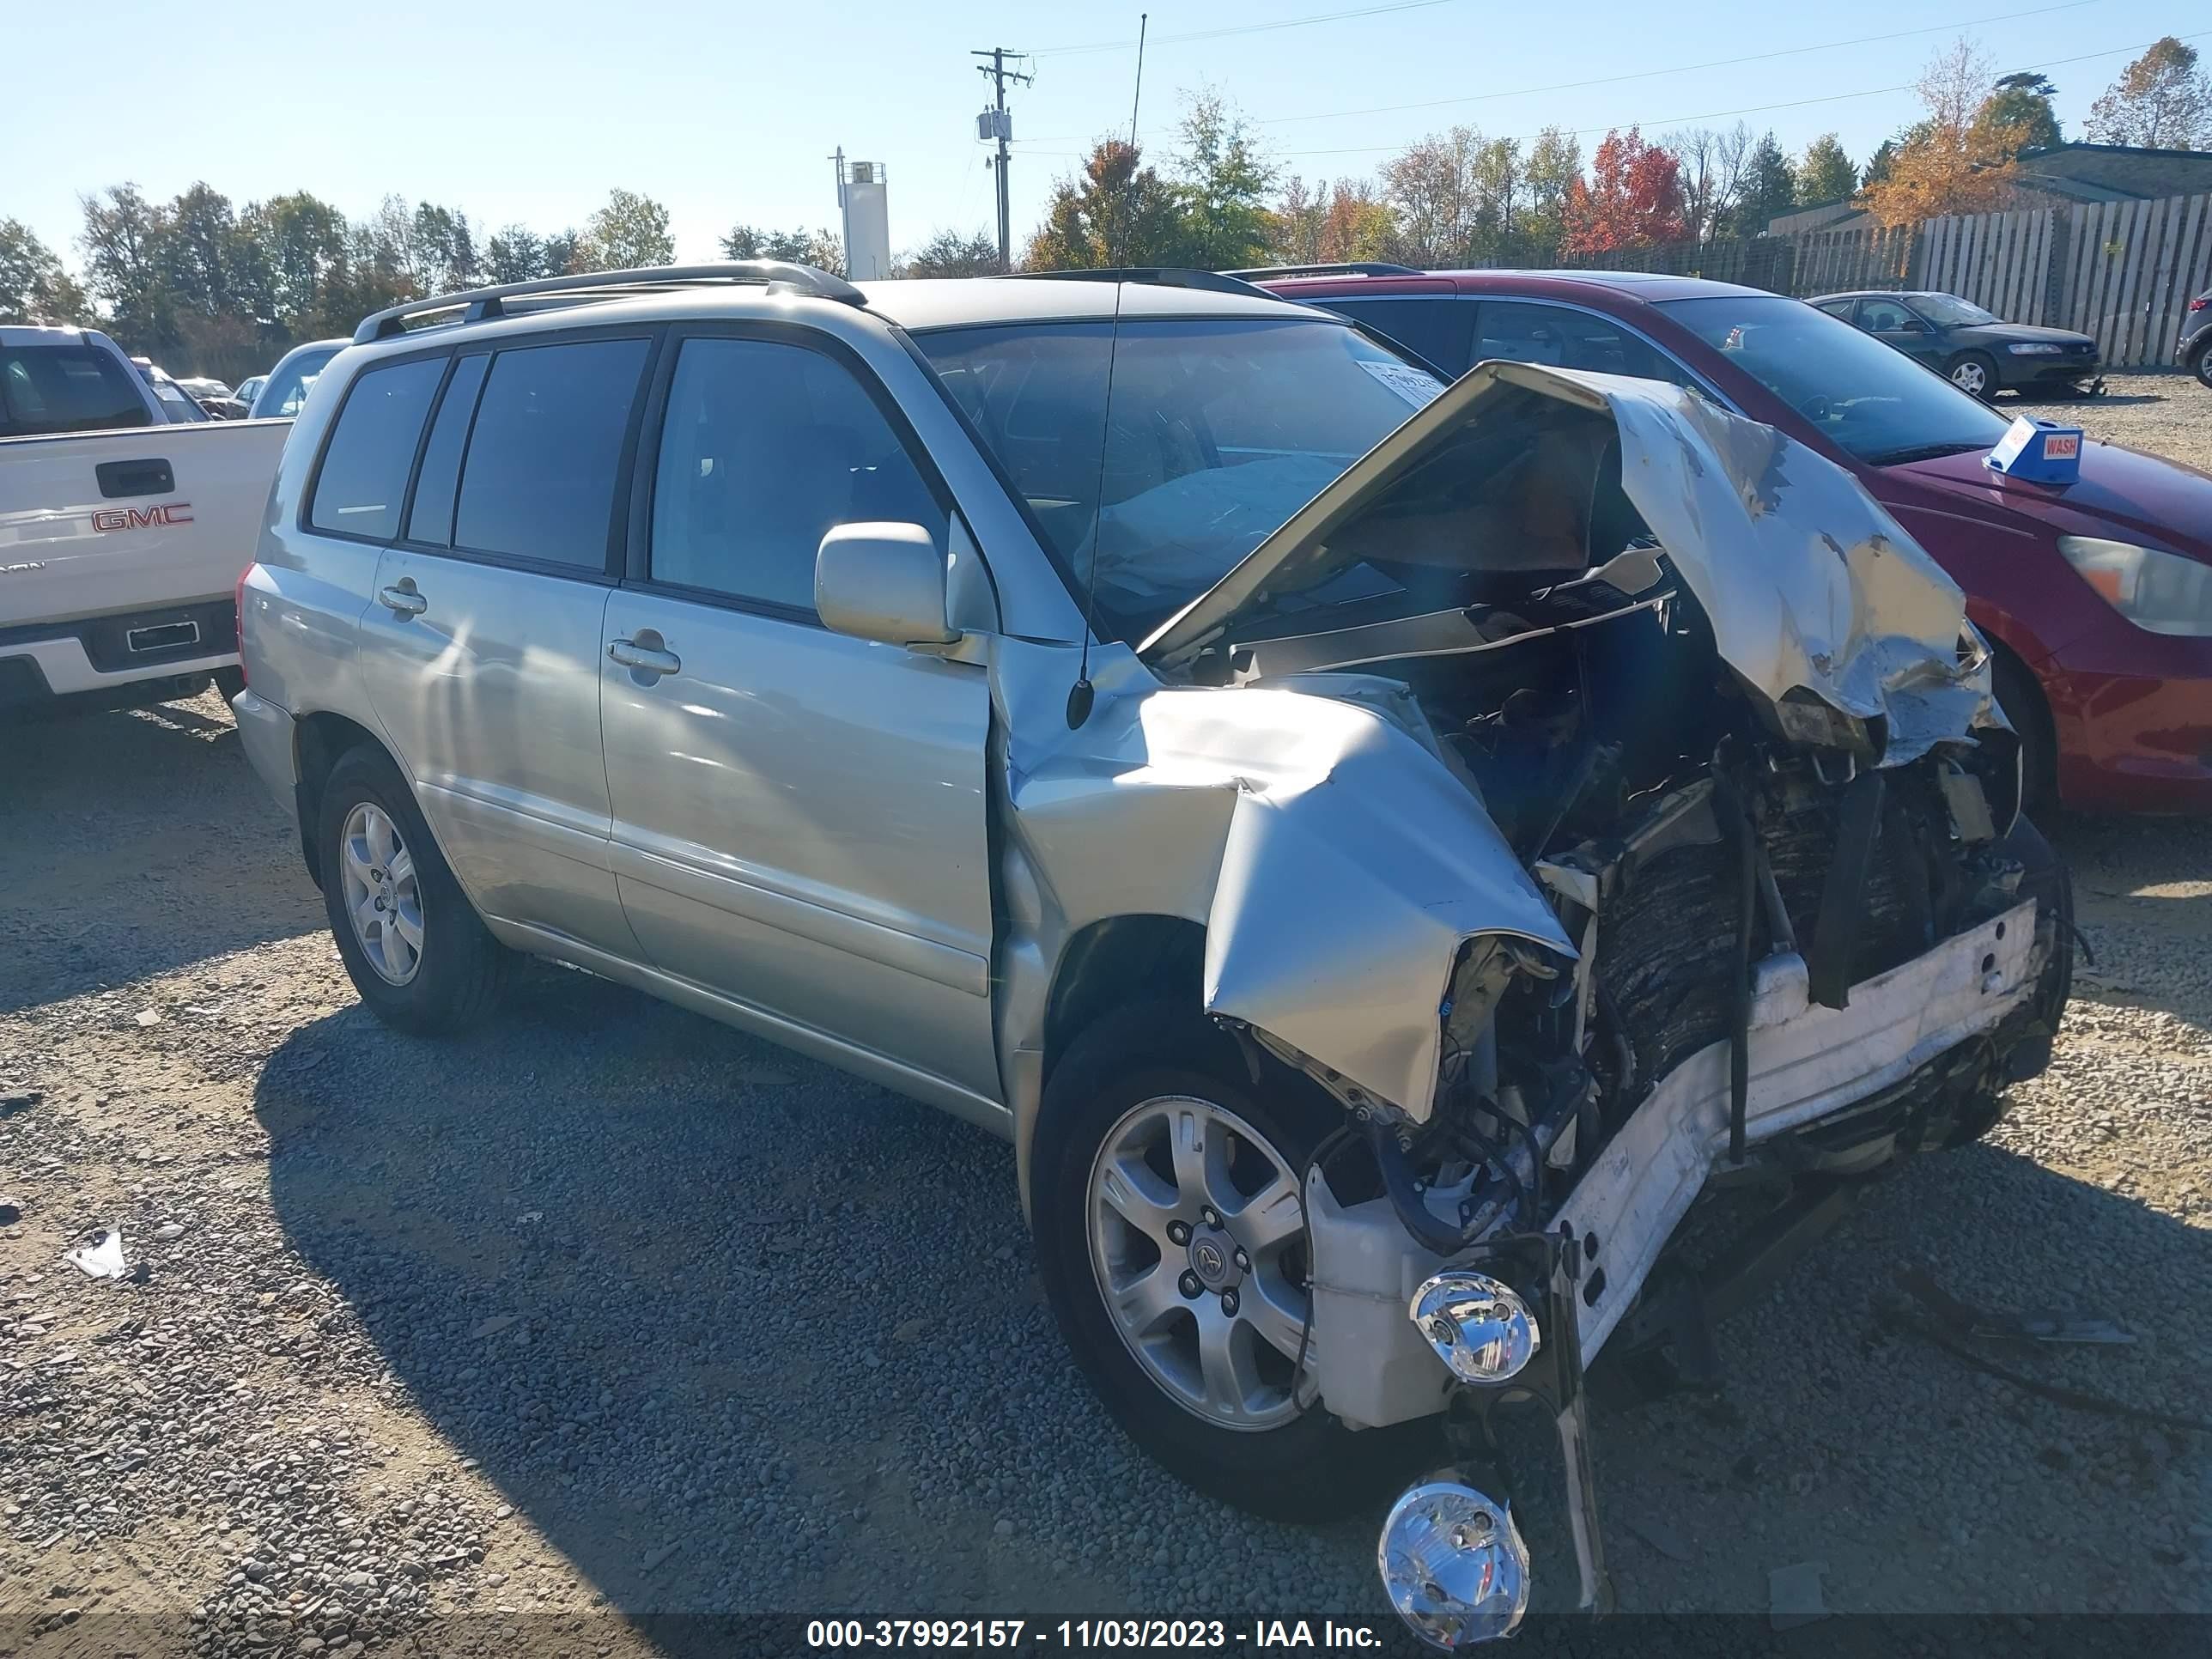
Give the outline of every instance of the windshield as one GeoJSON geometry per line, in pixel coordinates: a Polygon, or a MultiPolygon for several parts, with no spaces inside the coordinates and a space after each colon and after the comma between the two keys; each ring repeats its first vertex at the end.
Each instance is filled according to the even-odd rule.
{"type": "Polygon", "coordinates": [[[257,394],[251,414],[258,418],[297,416],[314,381],[342,348],[331,346],[304,350],[283,361],[257,394]]]}
{"type": "Polygon", "coordinates": [[[1133,641],[1207,589],[1342,471],[1443,389],[1439,381],[1338,321],[1218,319],[1121,323],[1104,323],[993,325],[922,333],[916,341],[1025,501],[1065,570],[1087,575],[1095,554],[1097,610],[1102,631],[1133,641]]]}
{"type": "Polygon", "coordinates": [[[1877,465],[1994,447],[2008,429],[2008,420],[1891,346],[1806,304],[1778,296],[1747,294],[1662,302],[1661,308],[1793,408],[1816,431],[1858,459],[1877,465]]]}
{"type": "Polygon", "coordinates": [[[1942,293],[1913,293],[1905,296],[1915,309],[1929,320],[1941,326],[1976,326],[1999,323],[2001,319],[1990,312],[1954,295],[1942,293]]]}

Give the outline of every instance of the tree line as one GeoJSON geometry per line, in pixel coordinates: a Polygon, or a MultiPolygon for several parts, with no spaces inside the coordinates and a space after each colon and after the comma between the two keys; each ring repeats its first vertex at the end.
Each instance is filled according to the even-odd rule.
{"type": "MultiPolygon", "coordinates": [[[[266,368],[292,343],[350,333],[363,315],[408,300],[489,284],[673,263],[668,210],[647,196],[617,188],[581,225],[544,234],[515,222],[489,232],[459,208],[390,196],[361,220],[306,191],[238,204],[204,182],[164,203],[126,182],[82,198],[76,271],[17,220],[0,218],[0,320],[94,325],[177,374],[204,373],[233,381],[266,368]]],[[[740,223],[720,240],[725,257],[788,258],[842,270],[842,246],[830,230],[771,231],[740,223]]],[[[993,240],[945,233],[908,258],[919,274],[967,274],[997,267],[993,240]]]]}
{"type": "MultiPolygon", "coordinates": [[[[1694,127],[1647,141],[1637,128],[1607,132],[1585,161],[1577,137],[1554,126],[1524,142],[1462,125],[1407,146],[1369,176],[1308,180],[1271,159],[1247,120],[1217,91],[1188,94],[1163,161],[1120,136],[1102,140],[1054,188],[1017,263],[1029,270],[1158,264],[1223,269],[1380,259],[1426,268],[1599,261],[1615,250],[1754,237],[1789,210],[1853,201],[1887,224],[1996,206],[2013,187],[2022,154],[2063,142],[2051,81],[2032,71],[1998,75],[1984,52],[1964,38],[1931,59],[1917,84],[1923,113],[1857,165],[1832,132],[1791,157],[1770,131],[1694,127]]],[[[514,222],[488,233],[458,208],[388,197],[362,220],[305,191],[237,205],[204,182],[163,203],[125,183],[83,198],[76,271],[15,220],[0,219],[0,320],[94,322],[173,370],[239,378],[299,341],[349,332],[362,315],[406,299],[489,283],[672,262],[668,210],[648,197],[619,188],[579,227],[544,234],[514,222]]],[[[2212,86],[2193,48],[2169,37],[2151,46],[2093,104],[2085,134],[2092,142],[2212,149],[2212,86]]],[[[736,224],[718,240],[725,258],[791,259],[842,273],[843,251],[835,231],[736,224]]],[[[971,276],[999,269],[994,236],[948,229],[903,257],[900,275],[971,276]]]]}

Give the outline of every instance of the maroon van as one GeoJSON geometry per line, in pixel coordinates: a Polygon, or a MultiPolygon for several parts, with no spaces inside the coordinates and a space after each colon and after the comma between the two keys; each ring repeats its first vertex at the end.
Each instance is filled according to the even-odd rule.
{"type": "Polygon", "coordinates": [[[1284,297],[1323,306],[1370,326],[1452,377],[1480,360],[1508,359],[1676,381],[1785,432],[1847,467],[1966,590],[1970,617],[1995,643],[1999,697],[2025,742],[2031,790],[2080,810],[2212,811],[2212,476],[2096,440],[2083,445],[2079,482],[2064,487],[2021,483],[1982,465],[2010,420],[1877,340],[1800,301],[1722,283],[1630,272],[1426,272],[1370,264],[1237,272],[1284,297]]]}

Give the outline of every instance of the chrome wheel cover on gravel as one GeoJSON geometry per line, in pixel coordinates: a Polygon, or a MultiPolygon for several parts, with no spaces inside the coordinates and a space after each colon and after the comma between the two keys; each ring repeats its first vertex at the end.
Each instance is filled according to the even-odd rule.
{"type": "Polygon", "coordinates": [[[346,819],[340,848],[343,902],[357,941],[372,970],[390,984],[402,987],[413,980],[421,962],[423,912],[413,858],[388,814],[371,802],[355,805],[346,819]]]}
{"type": "Polygon", "coordinates": [[[1954,385],[1972,395],[1978,397],[1984,394],[1988,386],[1987,373],[1980,363],[1968,360],[1954,366],[1949,377],[1954,385]]]}
{"type": "Polygon", "coordinates": [[[1109,1318],[1147,1376],[1182,1407],[1217,1427],[1255,1432],[1278,1427],[1298,1415],[1297,1368],[1308,1310],[1307,1254],[1297,1172],[1284,1156],[1237,1115],[1218,1104],[1188,1097],[1160,1097],[1140,1103],[1114,1124],[1093,1163],[1086,1191],[1091,1266],[1109,1318]]]}

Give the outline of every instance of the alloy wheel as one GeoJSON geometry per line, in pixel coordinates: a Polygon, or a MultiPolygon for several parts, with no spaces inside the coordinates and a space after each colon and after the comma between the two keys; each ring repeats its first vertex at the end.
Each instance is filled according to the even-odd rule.
{"type": "Polygon", "coordinates": [[[343,907],[365,959],[380,977],[396,987],[410,982],[420,966],[423,939],[422,899],[413,859],[392,818],[378,805],[365,800],[356,805],[346,819],[340,846],[343,907]]]}
{"type": "Polygon", "coordinates": [[[1297,1173],[1287,1158],[1240,1115],[1216,1103],[1185,1095],[1149,1098],[1127,1111],[1109,1133],[1093,1164],[1088,1186],[1091,1265],[1109,1320],[1148,1377],[1177,1404],[1214,1426],[1247,1431],[1273,1430],[1298,1415],[1299,1364],[1309,1320],[1308,1255],[1297,1173]]]}
{"type": "Polygon", "coordinates": [[[1949,379],[1960,389],[1978,398],[1983,396],[1986,390],[1988,382],[1986,372],[1979,362],[1969,360],[1958,363],[1953,368],[1949,379]]]}

